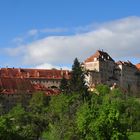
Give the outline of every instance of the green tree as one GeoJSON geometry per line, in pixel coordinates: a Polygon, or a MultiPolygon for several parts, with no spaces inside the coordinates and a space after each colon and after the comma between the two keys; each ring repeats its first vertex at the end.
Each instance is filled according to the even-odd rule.
{"type": "Polygon", "coordinates": [[[21,107],[21,105],[18,105],[14,107],[9,113],[4,115],[0,117],[0,139],[5,140],[13,140],[17,139],[24,140],[31,140],[33,139],[32,134],[32,129],[30,129],[29,120],[28,114],[25,112],[24,108],[21,107]]]}
{"type": "Polygon", "coordinates": [[[120,95],[117,95],[116,92],[110,92],[110,90],[108,90],[108,87],[104,85],[98,87],[99,95],[92,93],[91,100],[90,104],[86,103],[85,103],[82,105],[81,106],[77,113],[76,121],[77,125],[77,128],[81,137],[81,139],[88,140],[127,140],[128,138],[127,130],[129,127],[129,126],[125,120],[123,114],[122,110],[125,109],[124,103],[125,101],[125,99],[120,97],[120,95]]]}
{"type": "Polygon", "coordinates": [[[30,101],[29,105],[29,109],[28,116],[29,114],[30,126],[31,124],[33,134],[36,139],[40,139],[38,138],[41,137],[42,133],[48,126],[47,111],[47,107],[49,103],[49,99],[50,101],[49,97],[47,97],[44,93],[40,92],[35,92],[37,93],[34,93],[30,101]]]}
{"type": "Polygon", "coordinates": [[[66,94],[61,94],[57,96],[52,96],[51,99],[48,109],[48,111],[49,129],[44,133],[44,137],[46,137],[46,139],[51,140],[57,139],[58,140],[70,140],[75,138],[76,137],[77,137],[76,133],[76,129],[75,118],[77,110],[79,107],[81,103],[81,99],[80,101],[79,98],[78,94],[74,94],[74,92],[72,95],[66,94]]]}
{"type": "Polygon", "coordinates": [[[38,140],[41,136],[44,130],[46,130],[48,126],[47,114],[46,110],[46,106],[48,103],[48,99],[45,95],[44,93],[35,93],[32,98],[30,102],[29,107],[26,107],[26,110],[19,104],[12,109],[9,113],[2,116],[1,115],[0,122],[0,139],[5,140],[13,140],[17,139],[24,140],[38,140]]]}
{"type": "Polygon", "coordinates": [[[88,90],[88,88],[85,81],[85,73],[82,68],[80,63],[76,57],[72,66],[72,70],[71,74],[70,85],[71,92],[76,92],[81,94],[82,95],[82,99],[85,100],[87,100],[89,95],[88,90]]]}
{"type": "Polygon", "coordinates": [[[33,95],[29,103],[29,106],[28,107],[30,111],[37,114],[41,113],[45,113],[44,112],[46,108],[49,103],[50,97],[45,95],[45,93],[41,92],[36,92],[34,93],[33,94],[33,95]]]}
{"type": "Polygon", "coordinates": [[[61,81],[60,87],[61,91],[65,93],[69,92],[69,87],[68,80],[63,76],[62,80],[61,81]]]}

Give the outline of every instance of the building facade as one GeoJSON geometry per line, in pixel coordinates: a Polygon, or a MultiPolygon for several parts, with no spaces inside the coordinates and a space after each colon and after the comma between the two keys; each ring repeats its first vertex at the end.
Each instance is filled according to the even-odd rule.
{"type": "Polygon", "coordinates": [[[38,92],[42,92],[46,95],[48,96],[52,95],[56,95],[60,93],[60,89],[59,89],[62,77],[63,78],[70,79],[70,71],[66,70],[48,69],[30,69],[12,68],[1,68],[0,71],[0,104],[4,110],[5,112],[9,110],[18,103],[20,102],[24,106],[26,106],[31,98],[33,93],[38,92]]]}
{"type": "Polygon", "coordinates": [[[126,62],[122,61],[115,62],[107,52],[102,51],[98,50],[97,52],[85,60],[83,64],[84,68],[85,69],[89,71],[89,73],[87,77],[86,76],[87,81],[87,85],[88,84],[90,88],[94,88],[97,84],[106,84],[110,86],[111,87],[114,85],[116,85],[120,87],[124,92],[135,94],[139,93],[140,89],[140,64],[135,65],[133,64],[129,61],[126,62]]]}

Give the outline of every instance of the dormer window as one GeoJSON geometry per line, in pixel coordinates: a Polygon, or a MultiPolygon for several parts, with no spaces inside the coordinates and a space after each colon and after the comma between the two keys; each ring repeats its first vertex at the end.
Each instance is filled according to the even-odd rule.
{"type": "Polygon", "coordinates": [[[94,61],[97,61],[97,58],[94,58],[94,61]]]}
{"type": "Polygon", "coordinates": [[[101,57],[104,58],[103,54],[101,57]]]}
{"type": "Polygon", "coordinates": [[[109,55],[108,57],[108,61],[110,59],[109,55]]]}

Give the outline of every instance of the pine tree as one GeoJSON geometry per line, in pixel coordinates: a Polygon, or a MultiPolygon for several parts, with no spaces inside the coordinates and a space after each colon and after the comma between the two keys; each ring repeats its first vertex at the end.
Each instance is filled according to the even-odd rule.
{"type": "Polygon", "coordinates": [[[63,76],[62,80],[61,81],[60,88],[62,92],[68,92],[68,80],[63,76]]]}
{"type": "Polygon", "coordinates": [[[85,81],[85,75],[84,71],[83,71],[80,63],[77,58],[75,58],[72,68],[71,78],[70,82],[70,86],[71,92],[78,92],[82,94],[83,99],[84,101],[87,97],[88,99],[88,94],[89,96],[87,88],[85,81]]]}

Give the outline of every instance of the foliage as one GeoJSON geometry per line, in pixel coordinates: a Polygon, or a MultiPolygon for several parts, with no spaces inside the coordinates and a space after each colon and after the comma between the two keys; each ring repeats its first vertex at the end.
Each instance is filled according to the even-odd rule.
{"type": "Polygon", "coordinates": [[[61,94],[57,96],[52,96],[49,107],[48,108],[48,114],[49,126],[49,130],[45,132],[44,136],[45,135],[46,135],[45,137],[50,140],[56,139],[58,140],[67,139],[65,140],[70,139],[76,136],[75,131],[76,126],[75,125],[75,115],[77,110],[80,105],[81,102],[80,102],[78,94],[74,93],[70,94],[72,95],[65,94],[61,94]]]}
{"type": "Polygon", "coordinates": [[[100,84],[99,86],[98,84],[96,88],[97,90],[100,94],[101,96],[105,94],[108,94],[110,92],[110,88],[106,85],[100,84]]]}
{"type": "Polygon", "coordinates": [[[140,138],[140,132],[133,132],[132,135],[129,136],[129,139],[132,140],[139,140],[140,138]]]}
{"type": "Polygon", "coordinates": [[[65,93],[69,91],[69,85],[68,81],[64,76],[61,81],[60,87],[61,91],[65,93]]]}
{"type": "Polygon", "coordinates": [[[127,96],[118,89],[110,90],[108,86],[104,85],[98,85],[96,90],[97,90],[99,94],[92,92],[87,100],[83,100],[82,96],[83,90],[77,91],[72,91],[69,95],[68,91],[59,95],[48,97],[46,97],[44,93],[34,93],[30,102],[25,109],[20,103],[16,106],[6,114],[0,116],[0,139],[5,140],[13,140],[17,139],[24,140],[37,140],[41,138],[43,139],[52,140],[56,139],[57,140],[127,140],[130,133],[140,131],[139,127],[140,123],[140,112],[139,110],[140,106],[140,102],[136,98],[127,96]]]}
{"type": "Polygon", "coordinates": [[[47,101],[46,98],[46,96],[44,96],[44,93],[35,93],[32,98],[29,105],[26,109],[26,110],[19,104],[12,109],[9,113],[2,116],[1,115],[0,124],[0,139],[5,140],[13,140],[17,139],[24,140],[29,140],[38,139],[42,134],[42,133],[46,128],[47,130],[48,122],[46,116],[45,110],[46,106],[45,106],[47,101]]]}
{"type": "Polygon", "coordinates": [[[32,128],[33,133],[35,138],[37,138],[37,139],[41,136],[43,131],[46,129],[47,129],[48,123],[47,117],[46,108],[49,102],[49,97],[47,97],[44,93],[38,92],[36,93],[34,93],[32,99],[30,101],[28,109],[29,109],[30,113],[28,113],[30,118],[29,117],[30,121],[31,122],[29,122],[32,128]]]}
{"type": "Polygon", "coordinates": [[[22,107],[20,106],[22,105],[17,105],[19,106],[14,107],[8,114],[1,116],[0,121],[0,139],[5,140],[12,140],[16,139],[25,140],[31,140],[32,138],[31,133],[31,129],[30,131],[29,126],[27,122],[28,122],[28,118],[26,113],[22,107]]]}
{"type": "Polygon", "coordinates": [[[34,93],[30,101],[29,106],[29,110],[34,113],[43,113],[44,109],[44,107],[48,105],[49,101],[49,97],[47,97],[44,93],[40,92],[35,92],[37,93],[34,93]]]}
{"type": "Polygon", "coordinates": [[[82,68],[80,63],[76,57],[72,66],[72,69],[70,83],[70,90],[71,92],[75,92],[80,93],[83,100],[88,100],[89,95],[87,86],[85,80],[85,73],[82,68]]]}
{"type": "Polygon", "coordinates": [[[121,140],[128,139],[127,128],[128,130],[129,126],[126,122],[123,115],[122,108],[123,107],[124,108],[127,106],[124,106],[124,99],[120,97],[119,93],[117,96],[116,91],[118,94],[118,90],[114,91],[111,92],[107,86],[101,85],[96,89],[98,90],[100,94],[98,95],[94,93],[92,93],[91,101],[90,104],[86,103],[85,103],[82,105],[81,106],[77,113],[77,117],[76,121],[77,125],[81,138],[82,139],[87,140],[91,139],[100,140],[114,140],[118,139],[121,140]]]}

